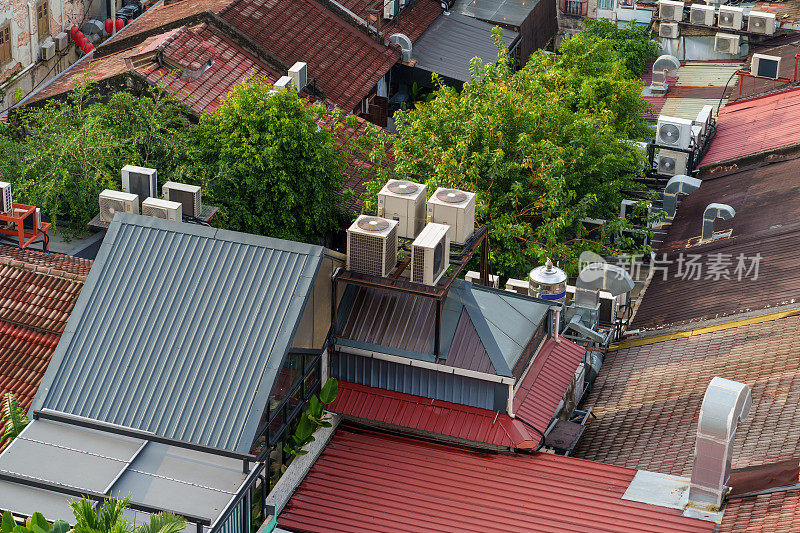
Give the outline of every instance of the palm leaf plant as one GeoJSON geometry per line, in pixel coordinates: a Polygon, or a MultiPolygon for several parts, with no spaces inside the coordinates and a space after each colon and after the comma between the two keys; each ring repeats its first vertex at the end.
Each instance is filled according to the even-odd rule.
{"type": "Polygon", "coordinates": [[[26,415],[19,407],[18,401],[12,393],[6,393],[2,399],[2,416],[4,424],[4,431],[0,439],[0,447],[16,438],[30,422],[26,415]]]}

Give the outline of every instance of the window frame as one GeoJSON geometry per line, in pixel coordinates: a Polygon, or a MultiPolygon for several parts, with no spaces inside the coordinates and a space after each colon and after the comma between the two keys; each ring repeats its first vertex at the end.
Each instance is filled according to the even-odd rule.
{"type": "Polygon", "coordinates": [[[11,46],[11,23],[12,22],[8,21],[3,24],[0,24],[0,39],[2,39],[2,35],[5,31],[8,40],[0,45],[0,66],[2,66],[13,60],[13,50],[11,46]],[[7,49],[7,57],[3,57],[2,51],[5,46],[7,49]]]}
{"type": "Polygon", "coordinates": [[[50,36],[50,17],[49,0],[42,0],[36,4],[36,15],[37,31],[39,42],[40,42],[50,36]],[[43,16],[39,16],[42,14],[43,9],[43,16]]]}

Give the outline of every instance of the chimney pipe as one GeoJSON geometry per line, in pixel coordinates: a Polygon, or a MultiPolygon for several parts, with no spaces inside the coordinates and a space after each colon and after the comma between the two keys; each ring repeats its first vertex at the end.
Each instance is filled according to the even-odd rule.
{"type": "Polygon", "coordinates": [[[706,242],[712,239],[714,232],[714,224],[716,219],[720,218],[723,220],[731,220],[735,215],[735,210],[729,205],[717,203],[712,203],[707,206],[704,212],[702,229],[701,242],[706,242]]]}

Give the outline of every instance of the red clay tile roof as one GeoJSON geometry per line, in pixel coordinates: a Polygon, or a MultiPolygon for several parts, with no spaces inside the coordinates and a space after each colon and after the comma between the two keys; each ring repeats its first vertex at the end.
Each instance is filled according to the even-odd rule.
{"type": "Polygon", "coordinates": [[[308,63],[308,75],[316,80],[317,87],[322,90],[327,100],[350,112],[360,103],[399,60],[399,50],[376,43],[363,31],[342,19],[315,0],[238,0],[220,13],[220,17],[287,65],[302,61],[308,63]]]}
{"type": "Polygon", "coordinates": [[[514,414],[543,432],[547,429],[556,410],[571,382],[577,369],[585,354],[585,349],[570,341],[562,338],[557,342],[551,338],[545,341],[515,393],[514,402],[514,414]]]}
{"type": "Polygon", "coordinates": [[[462,448],[345,427],[340,427],[278,518],[278,527],[305,532],[339,531],[352,532],[532,531],[563,532],[712,532],[716,524],[683,517],[681,511],[621,499],[635,474],[633,470],[544,453],[530,455],[488,454],[462,448]]]}
{"type": "Polygon", "coordinates": [[[10,392],[15,394],[22,409],[28,410],[72,310],[91,266],[91,261],[77,258],[0,246],[0,395],[10,392]]]}
{"type": "Polygon", "coordinates": [[[434,434],[474,443],[485,443],[504,447],[529,449],[537,447],[541,437],[520,422],[506,415],[483,409],[341,381],[339,383],[337,399],[328,407],[329,411],[352,417],[361,421],[370,421],[420,432],[424,434],[434,434]]]}
{"type": "MultiPolygon", "coordinates": [[[[413,43],[419,38],[442,12],[441,3],[434,0],[414,0],[411,4],[404,8],[395,19],[388,21],[382,19],[380,28],[386,38],[395,33],[404,33],[413,43]]],[[[374,25],[369,19],[371,10],[378,10],[382,13],[385,0],[343,0],[339,3],[360,18],[374,25]]]]}
{"type": "Polygon", "coordinates": [[[145,34],[163,27],[178,24],[206,12],[217,14],[230,4],[233,0],[183,0],[166,4],[159,4],[149,9],[139,17],[135,19],[113,37],[103,43],[104,45],[125,39],[129,39],[141,34],[145,34]]]}
{"type": "MultiPolygon", "coordinates": [[[[698,415],[703,396],[712,377],[717,376],[745,383],[752,387],[752,407],[748,418],[739,423],[734,441],[733,466],[740,467],[773,463],[780,460],[800,457],[800,426],[797,422],[800,411],[800,367],[796,359],[800,349],[800,315],[609,352],[593,389],[583,405],[591,408],[597,419],[590,420],[574,456],[629,467],[688,477],[691,472],[698,415]]],[[[793,531],[788,525],[797,525],[798,498],[796,493],[733,501],[725,512],[721,531],[768,531],[793,531]]]]}
{"type": "Polygon", "coordinates": [[[786,146],[800,143],[800,88],[795,88],[786,91],[731,103],[721,109],[717,121],[717,131],[709,150],[701,162],[701,167],[706,167],[757,153],[767,152],[786,146]]]}

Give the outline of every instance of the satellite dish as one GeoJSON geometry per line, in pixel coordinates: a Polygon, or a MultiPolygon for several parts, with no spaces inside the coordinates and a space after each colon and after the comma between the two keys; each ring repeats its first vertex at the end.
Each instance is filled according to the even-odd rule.
{"type": "Polygon", "coordinates": [[[364,217],[357,222],[358,226],[362,229],[368,231],[375,232],[379,232],[384,230],[389,227],[389,223],[387,220],[377,217],[364,217]]]}

